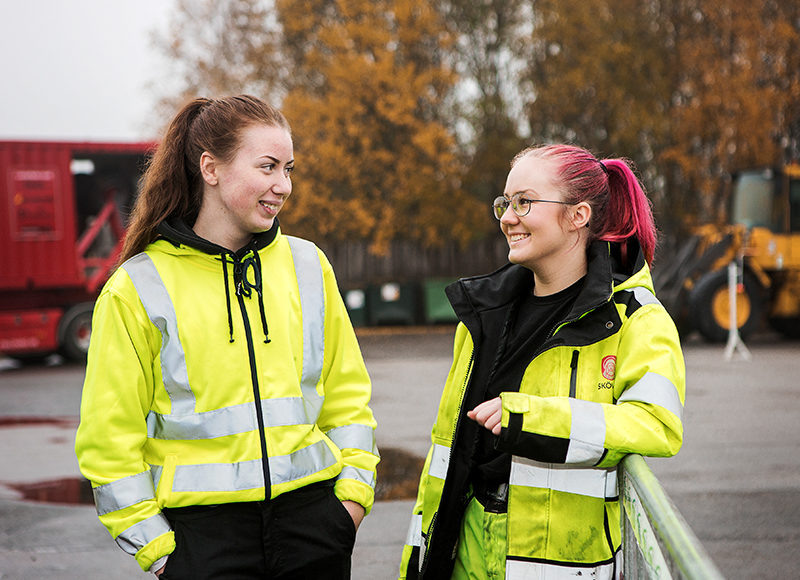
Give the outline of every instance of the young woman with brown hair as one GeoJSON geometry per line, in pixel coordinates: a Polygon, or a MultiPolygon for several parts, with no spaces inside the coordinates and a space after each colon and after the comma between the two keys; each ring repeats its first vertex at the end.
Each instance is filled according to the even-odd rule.
{"type": "Polygon", "coordinates": [[[374,418],[369,408],[370,382],[329,262],[313,243],[281,234],[277,217],[292,190],[293,148],[289,125],[280,112],[252,96],[243,95],[218,99],[195,99],[173,118],[145,173],[129,227],[120,267],[106,284],[96,304],[76,447],[81,470],[93,485],[98,514],[119,545],[135,557],[141,567],[169,580],[211,578],[349,578],[351,553],[357,527],[373,503],[377,455],[374,418]]]}

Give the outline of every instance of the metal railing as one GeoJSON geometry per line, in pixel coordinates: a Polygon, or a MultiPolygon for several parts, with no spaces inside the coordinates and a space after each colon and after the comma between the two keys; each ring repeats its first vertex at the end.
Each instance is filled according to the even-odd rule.
{"type": "Polygon", "coordinates": [[[656,579],[718,580],[724,578],[690,528],[667,495],[642,456],[633,454],[626,457],[621,461],[620,478],[620,489],[622,508],[623,538],[622,542],[624,576],[625,580],[656,579]]]}

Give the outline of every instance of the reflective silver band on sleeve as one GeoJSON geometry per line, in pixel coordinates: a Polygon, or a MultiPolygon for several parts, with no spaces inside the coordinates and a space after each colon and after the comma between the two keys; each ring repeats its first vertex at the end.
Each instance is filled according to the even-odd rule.
{"type": "Polygon", "coordinates": [[[601,404],[594,402],[571,398],[569,401],[571,409],[571,428],[566,463],[574,465],[595,465],[603,457],[606,432],[606,426],[603,408],[601,404]]]}
{"type": "Polygon", "coordinates": [[[150,469],[151,477],[153,481],[153,486],[157,491],[162,473],[163,471],[163,466],[154,464],[151,464],[150,469]]]}
{"type": "Polygon", "coordinates": [[[357,449],[371,453],[377,454],[376,442],[374,429],[370,425],[356,424],[351,424],[333,428],[325,433],[334,443],[340,449],[344,449],[348,448],[357,449]]]}
{"type": "Polygon", "coordinates": [[[633,293],[635,298],[639,304],[643,306],[651,304],[660,304],[659,300],[656,297],[650,290],[644,287],[638,286],[631,289],[633,293]]]}
{"type": "Polygon", "coordinates": [[[431,458],[428,471],[428,475],[441,479],[445,479],[448,470],[450,457],[450,449],[442,445],[434,444],[432,449],[431,458]]]}
{"type": "Polygon", "coordinates": [[[164,515],[159,513],[135,524],[122,532],[115,538],[116,543],[128,554],[135,555],[140,549],[160,536],[171,531],[169,523],[164,515]]]}
{"type": "Polygon", "coordinates": [[[668,378],[653,372],[648,372],[633,385],[624,391],[616,403],[635,402],[640,402],[659,406],[671,412],[681,420],[683,419],[683,408],[677,388],[668,378]]]}
{"type": "Polygon", "coordinates": [[[161,333],[162,338],[161,353],[161,368],[164,386],[171,400],[173,413],[177,415],[184,415],[193,413],[195,409],[195,398],[189,383],[184,350],[179,337],[176,314],[169,294],[151,258],[145,253],[140,253],[125,262],[121,267],[126,271],[134,286],[148,316],[161,333]]]}
{"type": "Polygon", "coordinates": [[[539,462],[525,458],[513,456],[509,484],[517,486],[539,488],[608,500],[614,499],[618,496],[617,485],[617,468],[602,469],[598,468],[576,468],[566,464],[552,464],[539,462]]]}
{"type": "Polygon", "coordinates": [[[358,481],[365,484],[374,489],[376,482],[376,476],[372,471],[351,466],[344,466],[341,472],[337,478],[337,480],[346,479],[350,479],[358,481]]]}
{"type": "Polygon", "coordinates": [[[316,388],[322,375],[325,341],[324,337],[325,299],[323,275],[317,248],[312,242],[291,236],[285,236],[291,249],[300,296],[303,330],[303,364],[301,378],[301,387],[306,408],[307,422],[313,425],[319,416],[323,401],[316,388]]]}
{"type": "Polygon", "coordinates": [[[100,516],[137,504],[142,501],[155,499],[154,487],[150,472],[146,471],[134,475],[128,476],[112,482],[92,488],[97,512],[100,516]]]}

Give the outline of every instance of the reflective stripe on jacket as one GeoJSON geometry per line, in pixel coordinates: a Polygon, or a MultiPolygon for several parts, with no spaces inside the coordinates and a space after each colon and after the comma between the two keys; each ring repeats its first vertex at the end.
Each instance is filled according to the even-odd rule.
{"type": "Polygon", "coordinates": [[[160,508],[264,500],[324,479],[337,478],[335,491],[340,500],[354,500],[369,510],[373,502],[377,459],[374,433],[375,421],[369,408],[370,382],[329,262],[311,242],[278,234],[267,246],[232,256],[215,256],[162,238],[122,265],[106,285],[95,307],[92,338],[76,445],[81,470],[93,485],[98,515],[120,546],[136,557],[143,570],[174,549],[174,537],[160,508]]]}
{"type": "MultiPolygon", "coordinates": [[[[685,371],[678,336],[670,317],[654,296],[649,271],[641,255],[632,273],[611,272],[614,262],[607,243],[590,244],[588,275],[571,313],[556,327],[523,372],[518,392],[502,392],[502,428],[496,447],[512,455],[508,501],[508,536],[506,578],[613,578],[619,576],[620,514],[616,465],[628,452],[658,457],[675,455],[682,444],[682,417],[685,388],[685,371]]],[[[518,266],[508,266],[491,275],[462,280],[447,290],[461,322],[456,330],[454,356],[432,433],[432,445],[425,462],[400,569],[400,578],[448,578],[451,574],[461,516],[471,495],[469,461],[474,449],[476,423],[464,415],[481,400],[471,380],[478,360],[494,360],[500,350],[501,337],[484,335],[481,316],[508,316],[511,299],[530,284],[529,272],[518,266]]]]}

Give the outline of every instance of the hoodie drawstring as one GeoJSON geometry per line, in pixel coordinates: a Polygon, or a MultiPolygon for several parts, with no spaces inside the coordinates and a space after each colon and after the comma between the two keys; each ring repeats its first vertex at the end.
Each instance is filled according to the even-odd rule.
{"type": "Polygon", "coordinates": [[[232,314],[231,309],[229,283],[227,273],[227,260],[225,254],[221,254],[223,269],[223,273],[225,289],[227,312],[229,331],[229,342],[234,343],[232,314]]]}
{"type": "MultiPolygon", "coordinates": [[[[251,256],[239,261],[235,255],[231,255],[231,260],[234,268],[233,273],[235,287],[237,296],[251,297],[254,288],[258,296],[258,304],[265,344],[271,343],[269,334],[264,305],[262,283],[260,256],[256,251],[251,256]],[[253,283],[248,277],[248,272],[252,268],[253,272],[253,283]]],[[[233,333],[230,297],[225,255],[223,253],[222,258],[225,281],[230,335],[230,342],[233,342],[233,333]]]]}
{"type": "Polygon", "coordinates": [[[262,328],[265,338],[264,343],[267,344],[271,342],[269,338],[268,324],[266,319],[263,298],[261,268],[260,257],[258,252],[254,252],[256,266],[258,274],[258,281],[256,289],[258,294],[259,306],[262,324],[262,328]]]}

